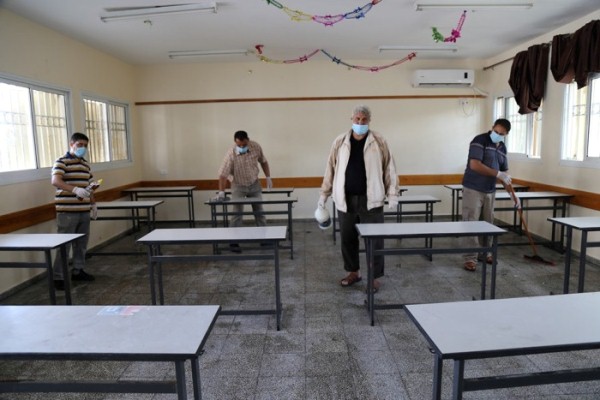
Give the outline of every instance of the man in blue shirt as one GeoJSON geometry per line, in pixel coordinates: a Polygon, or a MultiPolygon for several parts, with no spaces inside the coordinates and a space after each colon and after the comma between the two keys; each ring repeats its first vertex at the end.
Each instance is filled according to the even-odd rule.
{"type": "MultiPolygon", "coordinates": [[[[505,119],[499,119],[494,122],[492,130],[478,135],[471,141],[469,149],[468,160],[463,178],[462,221],[476,221],[483,220],[490,223],[494,222],[494,203],[497,180],[506,187],[511,184],[511,178],[508,174],[507,150],[504,141],[511,128],[511,122],[505,119]]],[[[493,263],[491,253],[478,255],[473,253],[464,254],[464,268],[469,271],[476,271],[477,259],[485,258],[487,263],[493,263]]],[[[487,246],[486,239],[482,237],[468,237],[463,239],[463,247],[480,247],[487,246]]]]}

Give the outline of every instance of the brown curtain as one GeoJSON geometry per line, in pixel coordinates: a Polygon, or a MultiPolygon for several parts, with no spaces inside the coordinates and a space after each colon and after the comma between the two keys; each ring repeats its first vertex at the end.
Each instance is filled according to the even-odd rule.
{"type": "Polygon", "coordinates": [[[588,74],[596,72],[600,72],[600,20],[594,20],[585,25],[573,34],[573,62],[575,74],[575,79],[579,89],[587,85],[588,74]]]}
{"type": "Polygon", "coordinates": [[[571,83],[575,76],[575,73],[573,63],[573,54],[572,34],[563,34],[554,36],[552,42],[550,69],[556,82],[565,83],[571,83]]]}
{"type": "Polygon", "coordinates": [[[525,114],[534,112],[539,109],[544,94],[547,78],[549,45],[547,44],[542,44],[529,47],[527,51],[519,52],[514,58],[508,83],[513,91],[516,101],[519,106],[519,114],[525,114]]]}

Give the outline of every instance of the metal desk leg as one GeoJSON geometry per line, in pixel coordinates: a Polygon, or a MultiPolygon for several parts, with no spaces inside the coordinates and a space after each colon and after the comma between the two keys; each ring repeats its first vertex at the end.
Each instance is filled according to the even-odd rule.
{"type": "Polygon", "coordinates": [[[157,265],[156,272],[157,270],[157,275],[159,294],[159,299],[160,305],[164,305],[164,290],[163,281],[162,266],[162,262],[158,262],[157,265]]]}
{"type": "MultiPolygon", "coordinates": [[[[53,272],[52,265],[51,250],[45,250],[45,260],[47,272],[48,290],[49,288],[50,301],[52,305],[56,305],[56,297],[53,279],[53,272]]],[[[64,269],[63,272],[64,274],[64,269]]]]}
{"type": "Polygon", "coordinates": [[[442,378],[443,360],[441,355],[436,353],[434,356],[433,384],[433,391],[432,400],[440,400],[441,398],[442,382],[442,378]]]}
{"type": "Polygon", "coordinates": [[[483,300],[486,298],[487,268],[487,266],[486,257],[483,257],[481,263],[482,267],[481,278],[481,290],[480,299],[483,300]]]}
{"type": "Polygon", "coordinates": [[[371,322],[371,326],[374,326],[374,293],[373,289],[374,273],[374,239],[366,239],[367,277],[367,304],[371,322]]]}
{"type": "Polygon", "coordinates": [[[586,258],[587,240],[587,236],[588,232],[586,230],[582,230],[581,235],[580,259],[579,266],[579,276],[578,289],[578,293],[582,293],[584,291],[585,271],[586,258]]]}
{"type": "Polygon", "coordinates": [[[189,191],[188,196],[188,213],[190,221],[190,227],[193,228],[195,227],[195,214],[193,196],[193,189],[189,191]]]}
{"type": "Polygon", "coordinates": [[[495,299],[496,280],[497,260],[498,237],[499,236],[493,236],[492,241],[492,257],[493,257],[491,277],[490,292],[490,297],[491,299],[495,299]]]}
{"type": "Polygon", "coordinates": [[[69,270],[68,265],[68,256],[67,249],[66,245],[62,245],[59,250],[61,255],[63,277],[64,281],[65,291],[65,298],[67,306],[72,304],[71,295],[71,279],[69,270]]]}
{"type": "Polygon", "coordinates": [[[462,400],[463,395],[464,377],[464,360],[454,360],[454,376],[453,389],[453,393],[452,400],[462,400]]]}
{"type": "Polygon", "coordinates": [[[187,400],[187,393],[185,381],[185,368],[184,361],[175,361],[176,373],[176,381],[177,395],[179,400],[187,400]]]}
{"type": "MultiPolygon", "coordinates": [[[[567,229],[567,240],[565,258],[564,274],[563,283],[563,294],[568,294],[569,292],[570,269],[571,263],[571,256],[572,240],[573,228],[569,226],[567,229]]],[[[583,240],[581,243],[583,244],[583,240]]]]}
{"type": "Polygon", "coordinates": [[[148,269],[151,297],[152,305],[156,305],[156,291],[155,284],[154,267],[154,263],[152,259],[154,254],[156,253],[155,249],[155,245],[149,243],[148,248],[148,269]]]}
{"type": "Polygon", "coordinates": [[[292,207],[292,203],[288,203],[288,225],[290,244],[290,258],[293,259],[294,257],[293,235],[293,228],[292,207]]]}
{"type": "Polygon", "coordinates": [[[194,400],[201,400],[202,397],[201,392],[201,386],[200,373],[199,362],[198,357],[195,357],[190,360],[191,362],[192,380],[193,392],[194,400]]]}
{"type": "Polygon", "coordinates": [[[277,331],[280,331],[281,319],[282,307],[281,303],[280,284],[280,280],[279,257],[279,242],[275,241],[273,244],[274,251],[275,273],[276,293],[275,291],[276,297],[276,319],[277,331]]]}

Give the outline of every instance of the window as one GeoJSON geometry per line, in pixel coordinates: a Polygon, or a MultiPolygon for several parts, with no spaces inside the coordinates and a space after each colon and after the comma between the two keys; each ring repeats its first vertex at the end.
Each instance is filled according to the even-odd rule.
{"type": "Polygon", "coordinates": [[[42,87],[36,85],[0,78],[0,173],[5,172],[31,170],[51,167],[55,159],[61,156],[68,148],[68,128],[67,108],[68,92],[42,87]]]}
{"type": "Polygon", "coordinates": [[[94,163],[98,163],[129,160],[128,113],[128,106],[125,104],[99,99],[88,98],[84,98],[85,121],[86,133],[90,140],[89,147],[88,145],[90,161],[94,163]]]}
{"type": "Polygon", "coordinates": [[[526,114],[518,114],[519,107],[513,96],[509,97],[500,97],[496,98],[495,107],[495,119],[502,118],[508,119],[511,123],[511,128],[510,133],[506,139],[506,145],[509,153],[520,154],[530,158],[540,158],[541,152],[541,136],[543,108],[543,103],[539,108],[537,112],[526,114]]]}
{"type": "Polygon", "coordinates": [[[563,135],[562,160],[600,162],[600,73],[590,78],[588,85],[580,89],[577,89],[577,83],[568,84],[565,93],[565,101],[563,135]]]}

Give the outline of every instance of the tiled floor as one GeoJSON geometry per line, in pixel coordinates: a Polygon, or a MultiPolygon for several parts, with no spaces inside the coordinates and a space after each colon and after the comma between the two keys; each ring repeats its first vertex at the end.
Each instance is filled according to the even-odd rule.
{"type": "MultiPolygon", "coordinates": [[[[295,248],[294,260],[285,249],[281,255],[281,280],[284,311],[281,331],[276,331],[274,316],[219,316],[201,357],[202,394],[204,400],[249,399],[257,400],[326,399],[403,399],[418,400],[431,398],[433,358],[423,337],[402,310],[377,311],[375,327],[370,326],[365,306],[365,280],[349,288],[340,288],[339,281],[344,275],[338,243],[334,246],[330,231],[321,231],[313,221],[298,221],[294,226],[295,248]]],[[[221,304],[224,309],[272,307],[274,296],[272,265],[261,261],[192,263],[165,267],[165,304],[221,304]]],[[[411,303],[467,301],[480,295],[480,274],[463,271],[461,255],[435,255],[433,263],[420,256],[386,257],[386,275],[375,301],[384,303],[411,303]]],[[[89,259],[86,270],[98,278],[94,283],[76,283],[73,293],[74,304],[105,305],[150,304],[146,257],[141,256],[95,256],[89,259]]],[[[544,247],[537,247],[541,256],[557,264],[550,266],[530,262],[522,256],[533,252],[524,238],[508,233],[500,242],[523,240],[524,246],[502,246],[499,251],[497,298],[544,295],[562,292],[562,255],[544,247]]],[[[154,379],[174,376],[174,367],[165,363],[19,361],[0,363],[0,380],[14,379],[83,377],[87,379],[154,379]]],[[[544,370],[550,366],[571,367],[599,366],[600,351],[494,359],[467,363],[467,376],[484,375],[492,371],[505,374],[544,370]]],[[[600,382],[549,385],[468,393],[466,399],[600,399],[600,382]]],[[[0,399],[176,399],[175,395],[131,394],[12,394],[0,394],[0,399]]],[[[3,300],[0,304],[49,304],[46,283],[42,280],[3,300]]],[[[589,265],[586,276],[586,291],[600,289],[600,267],[589,265]]],[[[452,365],[447,361],[444,371],[444,399],[451,395],[452,365]]],[[[110,249],[131,249],[135,245],[131,236],[111,245],[110,249]]],[[[577,281],[575,272],[571,281],[572,292],[577,281]]]]}

